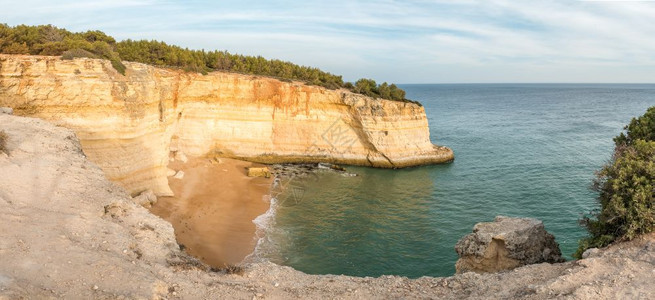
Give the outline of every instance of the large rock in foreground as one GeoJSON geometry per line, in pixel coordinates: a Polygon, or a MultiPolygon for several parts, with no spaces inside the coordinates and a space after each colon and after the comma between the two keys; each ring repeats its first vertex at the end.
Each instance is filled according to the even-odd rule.
{"type": "Polygon", "coordinates": [[[470,271],[481,273],[486,272],[494,272],[513,269],[520,266],[545,262],[554,263],[564,261],[559,246],[555,241],[554,236],[546,231],[542,222],[536,219],[526,218],[516,218],[497,216],[493,222],[477,223],[473,229],[473,233],[467,235],[457,242],[455,249],[460,257],[456,264],[456,273],[462,273],[470,271]]]}

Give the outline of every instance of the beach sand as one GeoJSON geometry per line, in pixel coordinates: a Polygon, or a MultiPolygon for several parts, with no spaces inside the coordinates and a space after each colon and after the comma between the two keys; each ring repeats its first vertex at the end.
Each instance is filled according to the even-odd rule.
{"type": "Polygon", "coordinates": [[[256,244],[256,227],[252,220],[268,211],[270,204],[270,189],[273,178],[263,178],[247,177],[246,167],[262,165],[232,159],[220,158],[220,164],[205,158],[190,158],[185,164],[177,160],[170,163],[168,167],[176,171],[181,170],[185,173],[182,179],[168,177],[170,186],[175,193],[175,197],[159,197],[158,202],[151,208],[151,212],[170,222],[173,226],[178,243],[184,246],[188,253],[217,268],[238,264],[248,255],[252,253],[256,244]]]}

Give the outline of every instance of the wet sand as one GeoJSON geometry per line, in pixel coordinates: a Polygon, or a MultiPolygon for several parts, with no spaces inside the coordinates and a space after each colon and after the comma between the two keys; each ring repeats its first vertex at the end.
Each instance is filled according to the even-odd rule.
{"type": "Polygon", "coordinates": [[[216,163],[204,158],[190,158],[186,164],[176,160],[170,163],[168,167],[176,171],[181,170],[185,173],[183,179],[169,178],[169,185],[176,195],[172,197],[160,197],[157,204],[152,207],[150,211],[173,224],[178,243],[184,246],[188,253],[217,268],[238,264],[248,255],[252,253],[257,242],[255,237],[256,227],[252,220],[268,211],[270,201],[269,197],[272,178],[248,178],[246,167],[260,165],[237,160],[221,158],[221,163],[216,163]]]}

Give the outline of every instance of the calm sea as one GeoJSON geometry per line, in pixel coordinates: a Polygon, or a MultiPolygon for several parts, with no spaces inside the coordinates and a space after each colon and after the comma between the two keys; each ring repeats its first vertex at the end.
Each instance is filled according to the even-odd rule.
{"type": "Polygon", "coordinates": [[[259,257],[312,274],[343,274],[361,276],[399,275],[414,278],[422,276],[448,276],[454,274],[454,264],[457,258],[454,247],[459,238],[471,232],[474,223],[492,220],[498,215],[538,218],[544,222],[547,230],[554,234],[565,256],[570,259],[585,231],[577,224],[581,215],[596,207],[595,194],[589,188],[595,171],[609,159],[613,147],[612,140],[633,117],[643,114],[649,106],[655,105],[655,85],[519,84],[460,84],[456,85],[404,85],[408,98],[418,100],[424,104],[429,121],[432,142],[453,148],[457,159],[450,164],[393,170],[352,167],[347,168],[360,176],[349,177],[327,172],[293,183],[303,188],[287,190],[303,200],[294,205],[276,205],[268,215],[257,220],[265,229],[256,253],[259,257]]]}

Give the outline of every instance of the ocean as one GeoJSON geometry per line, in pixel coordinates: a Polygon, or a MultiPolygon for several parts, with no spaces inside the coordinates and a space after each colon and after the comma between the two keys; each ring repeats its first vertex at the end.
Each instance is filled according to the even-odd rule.
{"type": "Polygon", "coordinates": [[[348,171],[360,176],[350,177],[327,171],[308,178],[299,179],[277,199],[293,196],[293,205],[274,203],[267,214],[257,219],[260,241],[255,256],[311,274],[343,274],[357,276],[399,275],[414,278],[425,276],[449,276],[454,274],[457,257],[453,247],[459,239],[470,232],[475,223],[491,221],[498,215],[536,218],[543,221],[547,230],[554,234],[565,257],[569,260],[585,230],[577,224],[582,215],[598,207],[596,193],[589,189],[595,172],[611,158],[613,139],[632,118],[643,114],[649,106],[655,105],[655,85],[607,84],[438,84],[434,85],[402,85],[409,99],[420,101],[425,107],[433,143],[450,147],[455,151],[456,160],[448,164],[391,170],[347,166],[348,171]]]}

